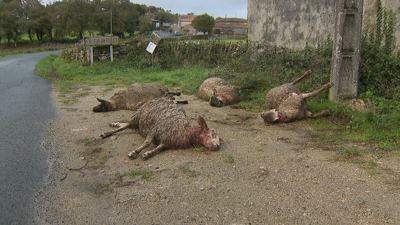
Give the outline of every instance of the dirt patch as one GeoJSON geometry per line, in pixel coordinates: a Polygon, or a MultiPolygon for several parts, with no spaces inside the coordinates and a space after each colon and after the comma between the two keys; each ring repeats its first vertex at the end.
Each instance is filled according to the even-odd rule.
{"type": "MultiPolygon", "coordinates": [[[[400,224],[400,193],[381,180],[378,175],[372,175],[365,169],[360,169],[356,165],[336,160],[334,148],[315,144],[307,134],[309,127],[305,121],[265,126],[259,114],[232,107],[214,108],[196,97],[184,95],[177,100],[188,100],[189,104],[183,106],[194,124],[198,114],[204,116],[209,126],[215,128],[224,141],[219,151],[214,152],[198,149],[164,151],[145,161],[138,158],[131,161],[126,155],[133,149],[139,146],[145,139],[134,130],[127,130],[104,140],[99,138],[100,133],[111,130],[108,123],[127,120],[133,115],[132,111],[120,111],[105,113],[93,113],[92,109],[97,103],[96,97],[109,99],[118,89],[104,93],[105,88],[92,87],[88,95],[79,95],[78,101],[65,101],[72,96],[62,98],[54,91],[54,103],[59,112],[59,118],[50,123],[48,135],[43,145],[49,153],[50,172],[42,189],[37,195],[35,207],[37,213],[36,224],[103,224],[400,224]],[[141,176],[130,177],[124,174],[132,170],[153,172],[149,180],[141,176]]],[[[388,165],[392,172],[391,178],[398,178],[400,157],[380,158],[377,163],[388,165]]]]}

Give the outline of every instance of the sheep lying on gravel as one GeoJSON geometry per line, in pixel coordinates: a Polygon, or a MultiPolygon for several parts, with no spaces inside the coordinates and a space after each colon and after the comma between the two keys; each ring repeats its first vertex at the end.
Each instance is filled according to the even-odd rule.
{"type": "Polygon", "coordinates": [[[141,155],[142,160],[146,160],[160,150],[169,149],[184,149],[191,148],[194,146],[203,146],[213,151],[220,149],[220,139],[214,129],[208,127],[203,117],[199,116],[197,117],[199,125],[193,125],[188,119],[184,109],[177,104],[173,102],[170,96],[166,95],[166,96],[154,99],[143,104],[133,116],[128,123],[112,123],[111,126],[119,127],[116,130],[99,135],[103,138],[107,137],[115,133],[126,129],[129,127],[139,130],[139,133],[146,137],[146,138],[142,145],[127,155],[132,159],[136,157],[143,149],[147,147],[153,142],[158,146],[154,149],[146,152],[141,155]]]}
{"type": "MultiPolygon", "coordinates": [[[[178,92],[170,92],[168,88],[162,85],[156,84],[145,84],[141,85],[137,84],[134,84],[127,89],[128,90],[121,91],[115,94],[111,97],[109,101],[103,99],[97,98],[97,100],[101,103],[93,108],[93,112],[102,112],[122,110],[130,110],[135,111],[142,105],[146,102],[155,98],[164,96],[164,94],[168,92],[178,96],[181,94],[178,92]]],[[[181,103],[188,103],[183,101],[181,103]]]]}
{"type": "Polygon", "coordinates": [[[328,83],[324,85],[321,89],[314,91],[310,93],[301,93],[295,85],[297,83],[302,79],[312,73],[308,70],[304,75],[292,82],[280,86],[272,89],[266,96],[266,104],[270,110],[266,112],[261,113],[261,117],[263,118],[266,125],[271,123],[284,122],[289,122],[302,119],[309,118],[314,118],[322,116],[330,115],[330,110],[325,110],[319,113],[313,113],[307,110],[307,105],[305,99],[309,97],[313,97],[319,95],[323,91],[329,89],[334,85],[332,83],[328,83]]]}
{"type": "Polygon", "coordinates": [[[291,83],[287,83],[275,88],[271,89],[268,93],[266,97],[266,104],[269,109],[277,109],[279,105],[293,93],[299,94],[301,93],[297,86],[294,85],[296,84],[304,78],[311,74],[312,72],[311,70],[307,70],[303,75],[292,82],[291,83]]]}
{"type": "Polygon", "coordinates": [[[254,88],[254,85],[250,86],[241,88],[231,85],[229,85],[224,79],[213,77],[215,78],[210,78],[205,80],[199,88],[198,94],[204,101],[209,101],[211,106],[220,107],[230,105],[237,103],[242,100],[250,98],[240,98],[237,92],[239,90],[243,90],[247,89],[254,88]]]}

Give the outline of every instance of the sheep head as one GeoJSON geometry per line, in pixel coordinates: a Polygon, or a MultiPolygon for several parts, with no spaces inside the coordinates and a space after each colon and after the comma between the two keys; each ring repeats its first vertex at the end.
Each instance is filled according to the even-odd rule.
{"type": "Polygon", "coordinates": [[[199,138],[199,141],[201,145],[212,151],[216,151],[219,150],[220,146],[220,141],[222,144],[222,139],[219,138],[215,129],[211,128],[208,128],[208,127],[205,120],[202,116],[198,115],[198,123],[203,130],[199,138]]]}
{"type": "Polygon", "coordinates": [[[93,112],[103,112],[112,111],[113,109],[111,102],[103,99],[97,98],[97,100],[101,103],[93,108],[93,112]]]}
{"type": "Polygon", "coordinates": [[[265,124],[277,123],[282,122],[286,122],[287,120],[286,115],[285,115],[278,111],[275,110],[277,109],[274,109],[264,112],[261,113],[261,116],[264,120],[265,124]]]}
{"type": "Polygon", "coordinates": [[[213,95],[210,99],[209,102],[211,106],[216,107],[222,107],[224,104],[224,99],[220,96],[217,95],[217,92],[215,88],[213,91],[213,95]]]}

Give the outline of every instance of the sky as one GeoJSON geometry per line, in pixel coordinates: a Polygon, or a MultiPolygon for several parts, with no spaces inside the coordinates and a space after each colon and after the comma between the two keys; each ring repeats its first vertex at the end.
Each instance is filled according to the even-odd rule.
{"type": "Polygon", "coordinates": [[[206,13],[215,18],[218,17],[226,18],[224,17],[242,18],[247,19],[247,0],[190,0],[131,0],[131,2],[140,4],[144,4],[148,6],[154,6],[163,8],[165,10],[170,10],[173,14],[177,13],[182,15],[193,12],[196,15],[200,15],[206,13]]]}

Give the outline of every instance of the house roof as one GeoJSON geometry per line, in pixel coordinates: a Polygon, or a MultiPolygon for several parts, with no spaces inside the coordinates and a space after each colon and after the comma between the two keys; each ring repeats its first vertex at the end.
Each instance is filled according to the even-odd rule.
{"type": "Polygon", "coordinates": [[[192,20],[198,16],[196,15],[179,15],[178,18],[178,20],[182,20],[180,21],[187,19],[191,19],[192,20]]]}
{"type": "Polygon", "coordinates": [[[186,29],[184,28],[189,29],[194,29],[193,25],[191,24],[187,24],[189,25],[182,26],[181,28],[186,29]]]}
{"type": "Polygon", "coordinates": [[[214,27],[217,28],[240,28],[245,29],[247,28],[247,24],[243,24],[227,23],[216,23],[214,27]]]}
{"type": "Polygon", "coordinates": [[[182,22],[191,22],[194,20],[190,18],[185,19],[179,20],[182,22]]]}
{"type": "Polygon", "coordinates": [[[247,23],[247,20],[242,18],[220,18],[222,19],[218,19],[217,18],[216,23],[220,23],[222,22],[226,23],[228,22],[243,23],[247,23]]]}

